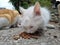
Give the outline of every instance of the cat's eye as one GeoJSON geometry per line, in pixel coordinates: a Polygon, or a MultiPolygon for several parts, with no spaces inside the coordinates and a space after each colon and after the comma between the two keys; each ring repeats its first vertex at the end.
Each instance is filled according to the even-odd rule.
{"type": "Polygon", "coordinates": [[[30,28],[33,28],[33,26],[30,26],[30,28]]]}

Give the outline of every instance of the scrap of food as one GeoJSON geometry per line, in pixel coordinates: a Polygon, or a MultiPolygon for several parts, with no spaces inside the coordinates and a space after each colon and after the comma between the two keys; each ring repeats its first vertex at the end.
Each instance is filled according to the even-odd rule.
{"type": "Polygon", "coordinates": [[[18,35],[14,35],[13,38],[15,40],[21,39],[19,38],[21,37],[25,39],[29,39],[32,38],[37,39],[42,35],[37,31],[34,33],[29,33],[23,32],[18,35]]]}

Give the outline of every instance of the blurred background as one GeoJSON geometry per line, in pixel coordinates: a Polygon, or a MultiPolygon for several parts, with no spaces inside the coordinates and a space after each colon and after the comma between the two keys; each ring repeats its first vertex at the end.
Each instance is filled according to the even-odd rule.
{"type": "Polygon", "coordinates": [[[26,9],[27,8],[35,4],[35,2],[37,2],[38,1],[42,7],[45,7],[50,10],[51,14],[52,17],[50,18],[52,18],[51,21],[57,23],[59,22],[59,18],[58,7],[57,7],[59,3],[60,5],[60,1],[58,0],[59,1],[53,0],[10,0],[10,3],[11,1],[14,6],[16,10],[17,9],[20,13],[19,9],[20,11],[19,6],[21,6],[26,9]]]}
{"type": "Polygon", "coordinates": [[[41,6],[50,7],[51,7],[51,0],[11,0],[9,1],[13,3],[12,4],[16,7],[14,8],[18,9],[18,6],[23,6],[21,7],[27,8],[32,5],[34,5],[36,1],[40,2],[41,6]]]}
{"type": "Polygon", "coordinates": [[[38,1],[42,7],[45,7],[50,10],[51,14],[52,18],[51,16],[51,21],[58,23],[59,22],[59,18],[60,12],[58,8],[58,6],[60,3],[60,1],[52,0],[0,0],[0,8],[2,8],[13,9],[14,11],[14,9],[18,10],[19,13],[21,13],[19,8],[20,6],[26,9],[31,6],[35,4],[35,2],[37,2],[38,1]]]}

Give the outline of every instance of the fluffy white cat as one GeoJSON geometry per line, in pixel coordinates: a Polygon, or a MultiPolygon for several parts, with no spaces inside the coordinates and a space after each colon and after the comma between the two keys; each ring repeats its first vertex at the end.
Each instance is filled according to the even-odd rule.
{"type": "Polygon", "coordinates": [[[50,19],[50,11],[46,8],[40,6],[39,2],[35,2],[37,3],[35,5],[28,8],[29,9],[25,9],[21,7],[20,6],[20,10],[22,14],[22,17],[20,19],[21,21],[20,22],[23,29],[24,27],[25,31],[25,32],[30,33],[35,33],[33,32],[37,31],[38,27],[39,28],[45,29],[50,19]]]}
{"type": "Polygon", "coordinates": [[[13,11],[15,9],[11,2],[8,1],[10,0],[0,0],[0,8],[12,9],[13,11]]]}

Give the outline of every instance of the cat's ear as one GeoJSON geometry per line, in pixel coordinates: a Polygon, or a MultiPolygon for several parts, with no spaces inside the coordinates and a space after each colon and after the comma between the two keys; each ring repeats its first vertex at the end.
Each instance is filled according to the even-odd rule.
{"type": "Polygon", "coordinates": [[[27,10],[22,7],[19,7],[19,9],[22,15],[25,11],[27,10]]]}
{"type": "Polygon", "coordinates": [[[36,15],[40,15],[40,6],[39,2],[36,2],[34,8],[34,12],[36,15]]]}

